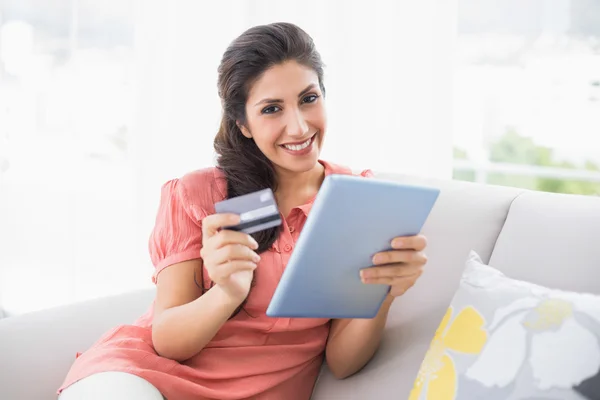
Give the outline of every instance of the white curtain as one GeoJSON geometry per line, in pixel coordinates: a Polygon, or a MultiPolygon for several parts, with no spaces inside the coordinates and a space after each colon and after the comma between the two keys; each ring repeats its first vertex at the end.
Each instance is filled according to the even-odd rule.
{"type": "MultiPolygon", "coordinates": [[[[160,187],[166,180],[214,163],[212,141],[220,120],[220,105],[216,89],[217,67],[222,53],[232,40],[250,26],[277,21],[297,23],[313,37],[325,63],[329,129],[322,158],[358,169],[369,168],[379,171],[394,172],[450,179],[452,172],[452,80],[453,75],[456,1],[435,0],[409,1],[388,0],[316,1],[268,1],[262,0],[203,2],[192,0],[137,0],[135,18],[135,103],[129,161],[124,169],[124,185],[116,186],[104,181],[105,190],[114,194],[103,209],[85,210],[84,197],[75,197],[71,205],[83,211],[75,215],[67,208],[55,211],[71,217],[58,220],[71,222],[63,226],[64,234],[45,237],[50,243],[46,248],[61,248],[72,256],[59,263],[57,253],[49,271],[37,265],[44,260],[44,254],[36,254],[25,267],[22,257],[5,257],[0,272],[0,291],[8,313],[13,314],[149,286],[151,269],[147,251],[147,238],[154,222],[160,187]],[[74,238],[92,232],[94,239],[84,250],[74,238]],[[95,212],[98,232],[90,227],[88,213],[95,212]],[[114,228],[126,233],[118,240],[110,238],[114,228]],[[18,269],[33,268],[33,276],[18,269]],[[100,257],[101,261],[89,261],[90,257],[100,257]]],[[[0,226],[0,236],[8,236],[4,226],[0,226]]],[[[26,221],[35,230],[36,219],[26,221]]]]}

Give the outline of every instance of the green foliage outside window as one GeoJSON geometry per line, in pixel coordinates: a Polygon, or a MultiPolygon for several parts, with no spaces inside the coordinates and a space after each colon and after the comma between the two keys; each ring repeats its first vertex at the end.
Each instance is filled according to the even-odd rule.
{"type": "MultiPolygon", "coordinates": [[[[577,165],[571,162],[556,159],[553,149],[537,145],[531,138],[519,135],[514,129],[509,129],[502,137],[490,146],[490,162],[552,167],[568,169],[581,169],[600,172],[600,166],[593,162],[588,160],[581,165],[577,165]]],[[[592,182],[524,176],[502,173],[488,173],[486,182],[491,184],[524,188],[549,192],[590,195],[600,195],[600,183],[592,182]]],[[[462,171],[454,170],[454,179],[469,181],[475,181],[475,171],[462,171]]],[[[468,154],[460,148],[454,148],[454,158],[468,160],[468,154]]]]}

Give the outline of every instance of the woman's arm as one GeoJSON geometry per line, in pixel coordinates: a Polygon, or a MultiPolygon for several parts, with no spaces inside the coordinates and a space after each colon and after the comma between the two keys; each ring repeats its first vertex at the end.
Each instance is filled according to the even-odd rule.
{"type": "Polygon", "coordinates": [[[164,269],[157,277],[157,289],[152,330],[152,337],[154,348],[160,356],[172,359],[180,362],[188,359],[200,352],[213,337],[241,303],[233,300],[222,290],[220,286],[216,285],[202,295],[201,290],[194,282],[194,268],[197,276],[201,276],[202,266],[202,259],[197,259],[176,264],[164,269]]]}
{"type": "Polygon", "coordinates": [[[352,375],[360,370],[368,363],[375,353],[379,346],[383,330],[385,326],[389,310],[394,297],[388,296],[382,305],[376,317],[372,319],[353,319],[333,320],[328,341],[326,348],[326,360],[329,367],[334,376],[339,379],[343,379],[352,375]]]}
{"type": "Polygon", "coordinates": [[[361,270],[361,278],[365,284],[385,284],[390,285],[390,291],[375,318],[369,319],[333,320],[326,351],[326,360],[333,374],[338,378],[343,379],[359,371],[373,356],[379,345],[381,337],[393,299],[404,294],[407,290],[413,286],[422,273],[422,269],[428,260],[423,252],[427,243],[426,238],[422,235],[395,238],[391,243],[393,250],[376,254],[373,258],[374,266],[361,270]]]}

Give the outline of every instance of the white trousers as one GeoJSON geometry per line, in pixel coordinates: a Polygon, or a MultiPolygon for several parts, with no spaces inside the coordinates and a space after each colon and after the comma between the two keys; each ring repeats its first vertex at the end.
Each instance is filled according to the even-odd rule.
{"type": "Polygon", "coordinates": [[[61,392],[57,400],[163,400],[165,399],[161,394],[154,386],[144,379],[132,374],[121,372],[104,372],[95,374],[78,381],[61,392]]]}

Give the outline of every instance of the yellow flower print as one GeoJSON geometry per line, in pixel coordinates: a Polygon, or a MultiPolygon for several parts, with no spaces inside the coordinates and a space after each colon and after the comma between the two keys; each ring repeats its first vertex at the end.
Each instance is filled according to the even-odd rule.
{"type": "Polygon", "coordinates": [[[522,325],[534,331],[543,331],[560,328],[565,320],[573,315],[573,308],[571,303],[560,299],[548,299],[541,302],[534,310],[534,315],[531,321],[524,321],[522,325]]]}
{"type": "Polygon", "coordinates": [[[452,306],[448,309],[438,328],[427,353],[423,361],[413,388],[410,395],[409,400],[417,400],[422,398],[423,390],[425,392],[424,400],[451,400],[455,398],[457,382],[457,373],[453,360],[449,351],[471,354],[478,354],[483,348],[489,336],[484,328],[485,320],[474,308],[469,306],[461,310],[450,324],[453,312],[452,306]]]}

